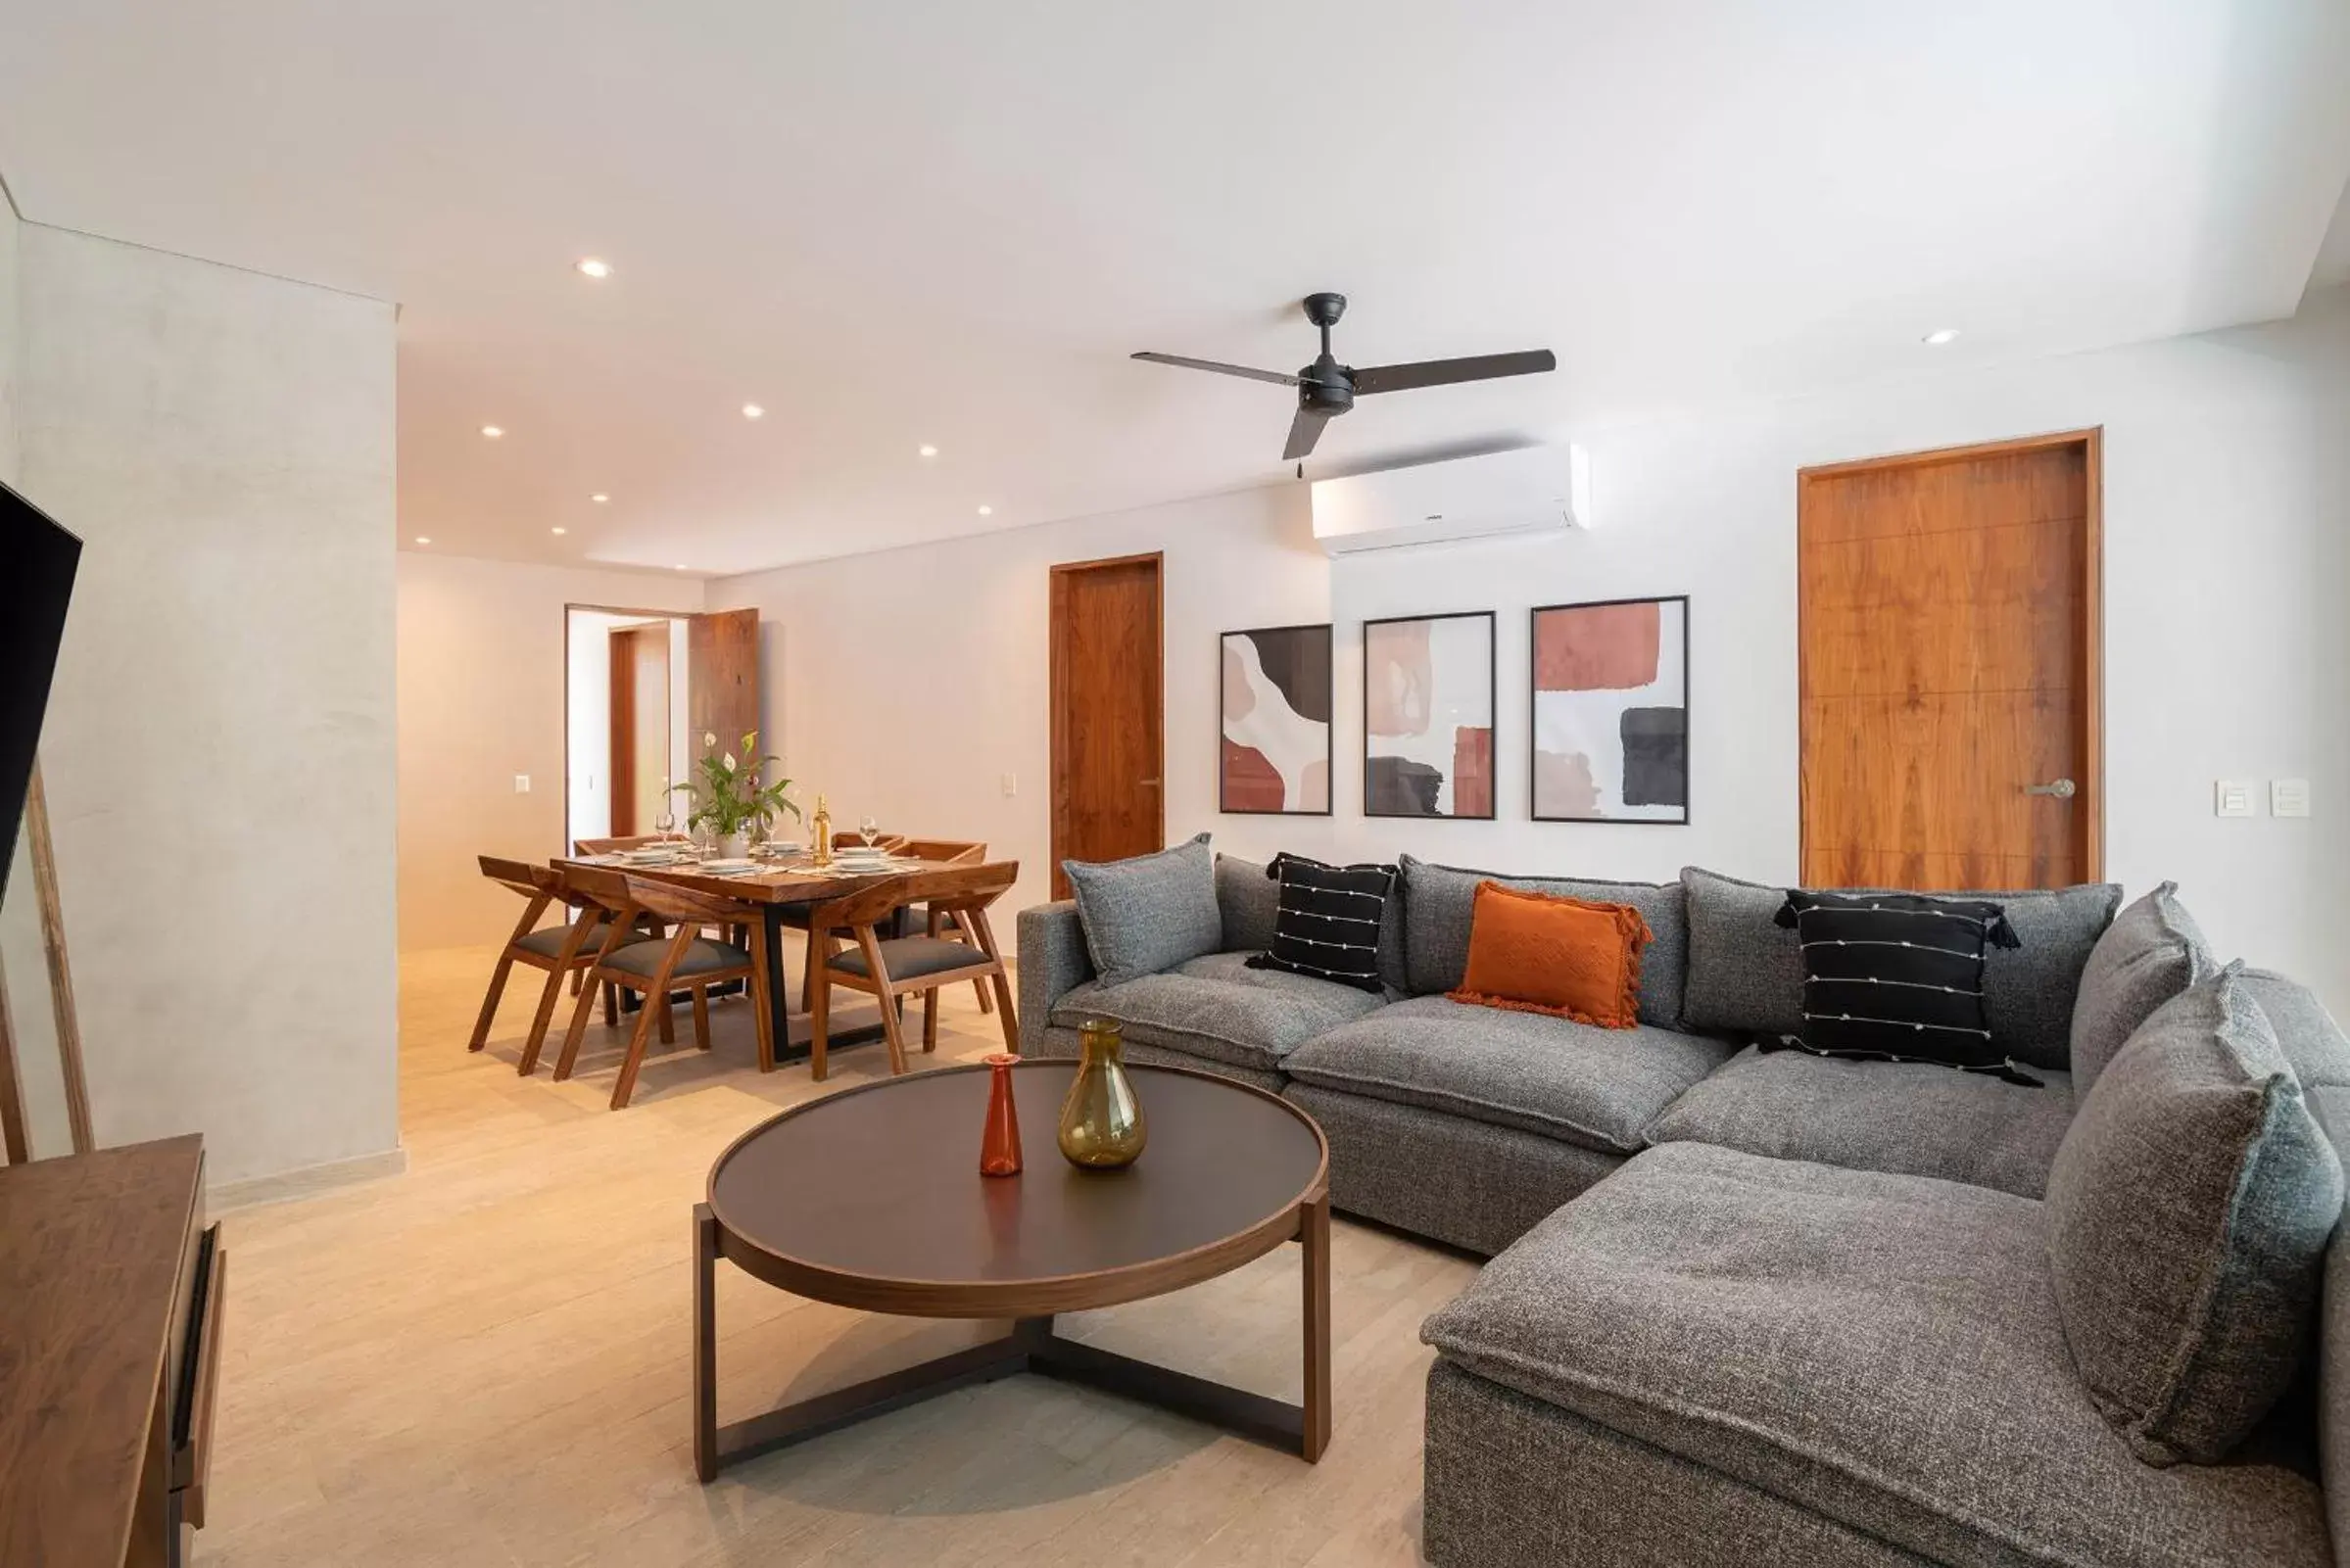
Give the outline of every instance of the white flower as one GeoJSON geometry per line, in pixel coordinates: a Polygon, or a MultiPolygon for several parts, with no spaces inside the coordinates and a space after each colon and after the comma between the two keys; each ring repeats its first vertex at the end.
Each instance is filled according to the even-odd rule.
{"type": "Polygon", "coordinates": [[[731,771],[737,767],[737,760],[733,753],[729,752],[724,754],[722,759],[724,767],[731,771]]]}
{"type": "Polygon", "coordinates": [[[705,747],[714,747],[717,743],[717,738],[714,732],[705,732],[703,739],[705,747]]]}

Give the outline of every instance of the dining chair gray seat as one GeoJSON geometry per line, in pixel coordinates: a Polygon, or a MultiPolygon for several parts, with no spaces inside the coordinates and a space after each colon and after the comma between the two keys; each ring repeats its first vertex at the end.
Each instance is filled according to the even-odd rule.
{"type": "MultiPolygon", "coordinates": [[[[534,931],[519,939],[517,946],[552,959],[557,957],[570,931],[569,925],[557,925],[534,931]]],[[[582,951],[592,953],[606,935],[604,920],[599,919],[583,941],[582,951]]]]}
{"type": "MultiPolygon", "coordinates": [[[[742,968],[751,963],[750,954],[743,948],[731,943],[704,938],[695,938],[673,972],[674,976],[684,977],[718,970],[742,968]]],[[[628,943],[602,960],[603,967],[638,975],[650,976],[658,970],[671,941],[666,938],[650,938],[628,943]]]]}
{"type": "MultiPolygon", "coordinates": [[[[877,943],[885,968],[893,978],[908,979],[964,969],[988,962],[988,954],[969,943],[921,935],[883,939],[877,943]]],[[[852,948],[834,956],[829,967],[835,972],[870,978],[869,967],[862,951],[852,948]]]]}

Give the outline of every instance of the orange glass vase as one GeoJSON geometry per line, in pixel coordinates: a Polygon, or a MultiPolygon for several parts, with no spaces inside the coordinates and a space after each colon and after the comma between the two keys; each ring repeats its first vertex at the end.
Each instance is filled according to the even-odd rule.
{"type": "Polygon", "coordinates": [[[1020,1057],[999,1052],[983,1059],[990,1070],[989,1092],[979,1169],[983,1176],[1008,1176],[1020,1173],[1023,1167],[1021,1137],[1011,1073],[1020,1057]]]}

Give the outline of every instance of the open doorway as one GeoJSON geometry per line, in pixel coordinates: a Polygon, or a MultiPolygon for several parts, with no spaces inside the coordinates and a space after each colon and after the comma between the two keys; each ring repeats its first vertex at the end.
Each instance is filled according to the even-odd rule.
{"type": "MultiPolygon", "coordinates": [[[[716,735],[722,749],[738,748],[744,733],[759,727],[758,618],[755,608],[695,614],[574,604],[566,607],[566,841],[661,832],[672,784],[692,778],[704,733],[716,735]]],[[[675,800],[675,824],[682,828],[688,804],[681,796],[675,800]]]]}
{"type": "Polygon", "coordinates": [[[567,609],[566,714],[567,749],[566,841],[655,832],[665,816],[664,797],[672,782],[687,777],[692,755],[688,733],[689,617],[574,606],[567,609]]]}

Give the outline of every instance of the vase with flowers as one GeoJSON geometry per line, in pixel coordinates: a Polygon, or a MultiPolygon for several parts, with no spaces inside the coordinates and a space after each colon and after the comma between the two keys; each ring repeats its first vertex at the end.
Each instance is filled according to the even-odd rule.
{"type": "Polygon", "coordinates": [[[733,751],[720,752],[715,733],[704,732],[704,753],[696,764],[699,780],[675,785],[672,792],[687,793],[694,804],[687,823],[690,829],[708,832],[719,858],[747,857],[754,834],[761,833],[782,811],[800,818],[799,808],[786,795],[792,783],[787,778],[762,785],[759,776],[766,765],[781,759],[756,752],[758,731],[752,730],[743,736],[741,761],[733,751]]]}

